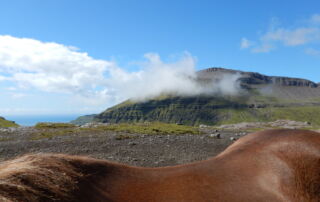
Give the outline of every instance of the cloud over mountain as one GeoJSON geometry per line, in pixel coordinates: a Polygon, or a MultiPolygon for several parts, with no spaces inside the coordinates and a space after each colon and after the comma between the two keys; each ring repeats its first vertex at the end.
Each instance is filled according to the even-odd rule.
{"type": "Polygon", "coordinates": [[[187,52],[173,62],[163,62],[158,54],[154,53],[148,53],[144,55],[145,59],[140,65],[138,70],[130,72],[118,66],[115,62],[111,61],[95,59],[84,52],[81,52],[76,48],[52,42],[43,42],[38,40],[27,38],[19,38],[6,35],[0,37],[0,81],[9,83],[6,89],[13,88],[19,90],[15,95],[25,95],[23,96],[15,96],[15,98],[23,97],[27,95],[29,90],[67,94],[75,100],[91,104],[114,104],[129,98],[141,100],[159,95],[165,93],[173,93],[179,95],[194,95],[202,93],[212,93],[215,91],[224,92],[229,94],[237,92],[235,82],[237,78],[225,77],[218,83],[212,84],[212,86],[201,86],[196,80],[196,59],[187,52]]]}

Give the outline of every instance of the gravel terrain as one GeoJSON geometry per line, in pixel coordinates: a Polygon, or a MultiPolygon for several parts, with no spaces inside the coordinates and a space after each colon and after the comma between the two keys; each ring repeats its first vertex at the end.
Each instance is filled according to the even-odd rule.
{"type": "Polygon", "coordinates": [[[238,133],[204,130],[204,134],[200,135],[192,135],[188,134],[180,135],[153,135],[131,134],[117,133],[109,131],[105,131],[93,133],[83,132],[82,131],[72,134],[57,136],[46,138],[34,139],[34,135],[42,131],[31,127],[21,127],[16,129],[12,128],[0,130],[0,160],[5,160],[28,153],[48,152],[53,153],[62,153],[91,156],[97,158],[138,166],[155,167],[182,164],[207,159],[216,155],[222,151],[235,140],[231,137],[238,138],[246,133],[238,133]],[[220,138],[214,137],[220,133],[220,138]]]}
{"type": "Polygon", "coordinates": [[[86,155],[96,158],[138,166],[153,167],[177,165],[207,159],[218,154],[235,141],[248,133],[248,130],[275,128],[285,128],[294,129],[311,127],[310,123],[285,120],[276,120],[278,121],[263,123],[259,122],[251,123],[243,123],[224,125],[214,128],[204,125],[200,125],[199,129],[203,134],[163,135],[131,134],[119,132],[95,130],[94,125],[88,124],[89,130],[80,130],[84,127],[79,127],[68,132],[62,132],[66,129],[54,129],[44,130],[33,127],[0,128],[0,161],[8,159],[28,153],[37,153],[41,152],[52,153],[63,153],[77,155],[86,155]]]}

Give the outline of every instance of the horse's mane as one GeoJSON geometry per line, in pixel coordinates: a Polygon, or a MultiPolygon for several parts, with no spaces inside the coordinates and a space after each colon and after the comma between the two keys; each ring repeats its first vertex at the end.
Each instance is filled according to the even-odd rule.
{"type": "Polygon", "coordinates": [[[100,183],[96,180],[109,169],[105,162],[84,157],[72,156],[60,154],[28,154],[13,160],[5,161],[0,164],[0,200],[3,201],[86,201],[86,193],[82,190],[88,190],[88,192],[92,192],[95,186],[94,183],[100,183]]]}

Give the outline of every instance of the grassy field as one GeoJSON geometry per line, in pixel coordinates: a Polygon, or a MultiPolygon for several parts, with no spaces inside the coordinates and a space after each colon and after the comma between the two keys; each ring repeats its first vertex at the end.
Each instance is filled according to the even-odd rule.
{"type": "Polygon", "coordinates": [[[95,127],[89,128],[79,128],[72,124],[64,123],[38,123],[35,127],[38,131],[33,134],[31,140],[37,140],[45,138],[52,138],[57,136],[61,136],[74,134],[93,133],[102,133],[105,131],[111,131],[119,133],[126,133],[124,134],[120,134],[116,137],[119,139],[125,139],[134,138],[134,134],[157,135],[165,135],[170,134],[174,135],[189,134],[200,134],[198,127],[189,126],[183,125],[171,124],[156,122],[150,123],[123,123],[119,124],[103,125],[95,127]]]}
{"type": "Polygon", "coordinates": [[[30,139],[33,140],[37,140],[45,138],[51,138],[59,136],[63,136],[68,135],[75,134],[77,131],[73,129],[61,129],[55,128],[59,130],[43,130],[43,129],[37,132],[33,133],[33,134],[30,139]]]}
{"type": "Polygon", "coordinates": [[[303,106],[301,107],[269,107],[265,108],[247,109],[224,109],[218,110],[218,114],[220,114],[220,121],[216,125],[226,124],[230,124],[244,122],[264,122],[275,121],[281,119],[308,122],[315,126],[320,126],[320,107],[314,106],[303,106]]]}
{"type": "MultiPolygon", "coordinates": [[[[105,126],[99,126],[94,130],[103,130],[119,132],[134,133],[141,134],[158,135],[173,134],[177,135],[182,134],[199,134],[199,131],[197,127],[182,125],[172,124],[157,122],[152,122],[148,123],[127,123],[113,124],[105,126]]],[[[92,130],[92,128],[84,128],[81,130],[92,130]]]]}
{"type": "Polygon", "coordinates": [[[76,125],[69,123],[55,123],[39,122],[41,123],[37,123],[34,127],[38,129],[56,129],[71,128],[75,128],[76,126],[76,125]]]}

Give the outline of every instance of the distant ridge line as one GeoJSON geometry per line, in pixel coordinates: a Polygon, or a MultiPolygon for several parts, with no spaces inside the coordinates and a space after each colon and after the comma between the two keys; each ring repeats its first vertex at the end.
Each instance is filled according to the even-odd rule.
{"type": "Polygon", "coordinates": [[[243,77],[240,79],[242,83],[249,84],[273,84],[287,86],[303,86],[315,88],[319,87],[320,83],[316,83],[310,80],[306,79],[292,77],[278,76],[269,76],[255,72],[249,72],[218,67],[212,67],[198,71],[199,78],[204,77],[214,77],[214,73],[219,73],[223,74],[224,73],[237,74],[237,73],[241,75],[243,77]],[[204,75],[207,73],[211,73],[213,75],[204,75]]]}

